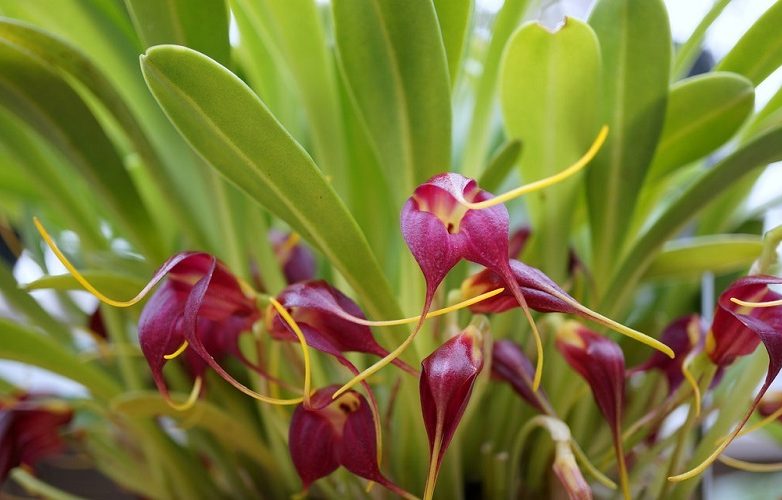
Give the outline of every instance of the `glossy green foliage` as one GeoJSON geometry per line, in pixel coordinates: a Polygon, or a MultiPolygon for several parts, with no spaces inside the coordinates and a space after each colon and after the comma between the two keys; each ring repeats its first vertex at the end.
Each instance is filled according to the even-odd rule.
{"type": "Polygon", "coordinates": [[[763,15],[744,35],[718,65],[717,69],[721,71],[730,71],[743,75],[757,85],[778,68],[782,65],[782,41],[779,36],[779,28],[782,23],[782,3],[776,1],[763,15]]]}

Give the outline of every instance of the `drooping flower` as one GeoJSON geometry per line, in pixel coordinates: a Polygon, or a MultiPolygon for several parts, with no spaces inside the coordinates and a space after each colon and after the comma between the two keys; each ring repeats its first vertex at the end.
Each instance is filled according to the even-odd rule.
{"type": "Polygon", "coordinates": [[[442,460],[468,404],[476,379],[483,367],[482,340],[482,332],[476,327],[470,324],[463,332],[447,341],[422,361],[422,371],[420,381],[420,396],[423,418],[429,440],[430,450],[430,463],[424,499],[428,500],[432,497],[442,460]]]}
{"type": "Polygon", "coordinates": [[[773,381],[782,369],[782,306],[782,295],[770,290],[767,286],[782,284],[782,278],[771,276],[755,275],[738,279],[720,295],[712,324],[706,338],[705,351],[712,362],[719,368],[726,367],[735,361],[738,357],[751,354],[761,342],[767,350],[769,363],[766,376],[756,396],[747,412],[739,423],[710,456],[697,466],[687,472],[668,478],[672,481],[682,481],[698,475],[717,459],[725,449],[739,434],[755,410],[773,381]]]}
{"type": "MultiPolygon", "coordinates": [[[[360,307],[348,297],[325,281],[320,280],[292,284],[282,291],[277,298],[280,304],[288,310],[303,332],[309,346],[333,356],[355,373],[358,371],[342,353],[357,352],[383,357],[388,355],[388,351],[381,347],[374,338],[369,327],[355,321],[366,319],[360,307]]],[[[295,336],[286,322],[282,320],[279,314],[270,309],[266,317],[267,327],[272,336],[280,340],[297,341],[295,336]]],[[[417,376],[417,371],[397,357],[392,363],[417,376]]]]}
{"type": "MultiPolygon", "coordinates": [[[[652,347],[672,358],[675,354],[666,344],[610,319],[582,305],[572,297],[540,270],[511,258],[509,265],[514,282],[524,296],[527,304],[530,308],[543,313],[556,312],[576,315],[608,327],[620,333],[652,347]]],[[[495,289],[507,281],[492,269],[486,269],[464,280],[461,293],[466,296],[495,289]]],[[[506,290],[471,306],[471,311],[475,313],[499,313],[520,306],[515,296],[506,290]]]]}
{"type": "Polygon", "coordinates": [[[16,467],[22,465],[34,468],[41,459],[61,453],[66,448],[59,431],[72,420],[73,411],[63,405],[47,402],[45,397],[26,394],[22,394],[11,398],[0,400],[0,485],[4,482],[11,470],[16,467]]]}
{"type": "Polygon", "coordinates": [[[382,485],[398,495],[408,498],[413,497],[384,476],[380,470],[378,460],[376,427],[371,408],[364,396],[357,392],[350,390],[332,400],[333,395],[340,386],[333,385],[316,391],[312,396],[309,403],[303,403],[297,407],[293,414],[289,429],[289,450],[295,467],[306,491],[314,481],[330,474],[342,466],[354,474],[382,485]]]}
{"type": "Polygon", "coordinates": [[[493,379],[501,380],[509,383],[516,393],[532,406],[542,413],[547,413],[548,402],[542,390],[534,391],[532,384],[534,373],[534,367],[517,343],[507,339],[494,342],[492,348],[491,375],[493,379]]]}
{"type": "Polygon", "coordinates": [[[625,365],[623,353],[619,345],[607,338],[589,330],[576,322],[570,321],[563,324],[557,332],[557,348],[569,364],[589,385],[599,409],[611,428],[619,471],[619,475],[624,497],[629,500],[630,495],[627,471],[622,443],[621,423],[625,396],[625,365]]]}

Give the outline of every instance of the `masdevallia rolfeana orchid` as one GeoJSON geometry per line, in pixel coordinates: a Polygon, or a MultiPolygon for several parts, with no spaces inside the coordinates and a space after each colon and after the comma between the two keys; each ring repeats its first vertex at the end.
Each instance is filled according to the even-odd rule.
{"type": "MultiPolygon", "coordinates": [[[[204,374],[209,368],[246,395],[272,405],[295,405],[289,430],[290,455],[305,489],[340,466],[399,495],[412,496],[381,473],[381,417],[369,377],[390,364],[408,376],[420,378],[420,397],[424,425],[429,438],[430,462],[424,497],[433,497],[440,466],[471,397],[476,379],[489,361],[483,357],[491,352],[493,378],[509,382],[519,395],[545,417],[553,430],[559,421],[540,387],[543,371],[542,338],[531,312],[571,314],[641,341],[672,358],[674,354],[668,346],[585,307],[541,271],[509,257],[509,214],[503,203],[513,198],[546,187],[582,170],[599,149],[609,131],[604,127],[585,156],[560,174],[497,196],[481,189],[476,181],[454,173],[439,174],[417,187],[401,211],[401,232],[427,283],[420,316],[395,320],[368,320],[357,303],[327,281],[296,280],[311,277],[312,261],[300,250],[293,259],[296,236],[275,236],[274,245],[279,260],[290,264],[289,286],[274,297],[265,295],[231,273],[226,265],[207,253],[179,252],[162,265],[136,298],[119,302],[103,295],[64,256],[37,220],[38,230],[65,266],[90,292],[109,305],[125,308],[146,299],[139,321],[139,342],[157,387],[170,404],[181,411],[192,407],[204,391],[204,374]],[[420,373],[399,357],[411,345],[426,319],[468,307],[475,313],[497,314],[519,306],[523,311],[537,347],[535,368],[518,344],[506,339],[489,348],[490,339],[472,325],[450,338],[422,360],[420,373]],[[299,343],[303,369],[301,387],[281,380],[265,366],[249,361],[240,348],[241,336],[261,328],[276,341],[299,343]],[[464,259],[486,268],[463,282],[462,301],[439,310],[431,310],[436,292],[450,270],[464,259]],[[313,389],[310,348],[332,356],[354,376],[346,384],[313,389]],[[288,398],[258,393],[234,377],[223,365],[231,357],[292,394],[288,398]],[[179,358],[193,379],[193,389],[188,400],[176,403],[169,394],[163,371],[165,363],[179,358]],[[376,340],[370,327],[413,323],[411,334],[390,352],[376,340]],[[362,372],[345,354],[352,351],[382,358],[362,372]],[[359,383],[365,395],[353,389],[359,383]]],[[[622,489],[628,495],[620,428],[625,368],[621,349],[611,340],[580,326],[560,328],[556,344],[571,366],[587,380],[614,434],[622,489]]],[[[574,452],[584,466],[594,469],[567,433],[555,464],[555,471],[575,497],[584,498],[585,484],[572,458],[574,452]]],[[[606,485],[614,482],[593,471],[606,485]]]]}

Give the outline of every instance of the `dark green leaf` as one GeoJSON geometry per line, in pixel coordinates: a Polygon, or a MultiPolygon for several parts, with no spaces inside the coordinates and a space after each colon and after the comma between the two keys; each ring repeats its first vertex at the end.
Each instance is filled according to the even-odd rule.
{"type": "Polygon", "coordinates": [[[780,26],[782,26],[782,2],[775,2],[755,23],[742,37],[718,65],[716,69],[722,71],[730,71],[744,75],[756,85],[760,84],[768,76],[782,65],[782,36],[780,36],[780,26]]]}
{"type": "Polygon", "coordinates": [[[465,41],[468,37],[470,21],[474,7],[473,0],[434,0],[434,4],[446,53],[451,83],[453,88],[460,69],[465,46],[465,41]]]}

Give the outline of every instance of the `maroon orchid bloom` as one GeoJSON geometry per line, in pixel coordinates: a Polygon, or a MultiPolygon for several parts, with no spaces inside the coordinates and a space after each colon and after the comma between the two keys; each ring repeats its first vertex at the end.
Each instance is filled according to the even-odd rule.
{"type": "Polygon", "coordinates": [[[289,448],[293,463],[302,481],[305,491],[315,481],[330,474],[342,466],[354,474],[382,485],[397,495],[408,498],[412,496],[389,480],[382,474],[379,468],[376,427],[371,408],[367,401],[360,393],[350,390],[335,399],[331,398],[339,387],[335,385],[318,390],[312,395],[309,404],[301,404],[294,411],[289,429],[289,448]]]}
{"type": "Polygon", "coordinates": [[[301,243],[300,238],[297,233],[287,233],[277,230],[271,230],[269,233],[269,238],[276,257],[282,268],[283,273],[288,284],[296,283],[313,279],[316,271],[316,264],[314,256],[311,250],[301,243]]]}
{"type": "Polygon", "coordinates": [[[442,460],[463,415],[471,396],[474,384],[483,367],[482,335],[479,329],[470,325],[463,332],[447,341],[422,361],[422,371],[420,381],[420,397],[424,422],[428,435],[430,447],[430,464],[424,499],[428,500],[432,497],[442,460]]]}
{"type": "Polygon", "coordinates": [[[153,378],[159,390],[168,398],[168,391],[163,375],[163,368],[166,362],[183,348],[198,344],[204,349],[186,350],[184,360],[189,371],[195,379],[199,379],[212,359],[220,360],[232,355],[244,361],[239,349],[238,340],[241,333],[251,329],[253,323],[261,317],[253,299],[246,296],[234,275],[221,263],[206,253],[178,254],[178,262],[167,269],[166,279],[145,304],[139,320],[139,340],[142,351],[150,367],[153,378]],[[193,332],[187,332],[185,321],[186,306],[196,284],[211,271],[211,279],[201,301],[198,311],[199,320],[193,332]]]}
{"type": "Polygon", "coordinates": [[[47,457],[59,454],[64,451],[65,446],[59,431],[71,421],[73,414],[71,410],[60,405],[45,404],[43,397],[25,394],[10,399],[0,401],[0,485],[4,482],[11,470],[16,467],[23,466],[34,468],[39,461],[47,457]]]}
{"type": "Polygon", "coordinates": [[[534,367],[518,344],[510,340],[500,340],[493,343],[492,348],[491,374],[493,379],[504,381],[510,384],[514,391],[529,404],[542,413],[547,413],[548,402],[542,390],[534,391],[532,385],[534,374],[534,367]]]}
{"type": "Polygon", "coordinates": [[[717,367],[722,368],[732,364],[738,357],[751,354],[761,342],[767,350],[769,363],[766,376],[761,387],[744,417],[728,436],[709,457],[696,467],[687,472],[668,478],[673,481],[682,481],[699,474],[718,458],[725,449],[739,434],[763,398],[766,392],[782,368],[782,306],[782,295],[770,290],[767,286],[782,284],[782,278],[771,276],[755,275],[738,279],[719,296],[717,309],[705,342],[705,350],[711,360],[717,367]]]}
{"type": "MultiPolygon", "coordinates": [[[[344,352],[356,352],[375,355],[381,357],[387,356],[388,352],[376,342],[369,327],[358,322],[366,319],[360,307],[348,297],[324,281],[320,280],[293,284],[283,290],[277,298],[280,304],[288,310],[303,332],[309,346],[335,357],[341,363],[357,375],[358,369],[344,356],[344,352]]],[[[296,341],[296,337],[288,324],[277,313],[270,309],[266,317],[268,330],[275,339],[290,341],[296,341]]],[[[397,357],[392,363],[416,376],[417,371],[397,357]]]]}
{"type": "Polygon", "coordinates": [[[627,375],[654,370],[658,370],[664,374],[668,383],[668,393],[672,394],[681,384],[685,377],[685,361],[690,355],[698,352],[702,349],[705,337],[705,332],[701,325],[701,319],[699,315],[693,314],[676,319],[663,330],[661,341],[670,347],[676,356],[673,360],[659,352],[655,352],[643,363],[629,370],[627,375]]]}
{"type": "Polygon", "coordinates": [[[625,396],[625,363],[623,353],[619,345],[607,338],[589,330],[576,322],[571,321],[564,324],[557,333],[557,348],[569,364],[589,385],[599,409],[611,428],[618,464],[620,481],[625,499],[631,498],[623,449],[621,425],[625,396]]]}

